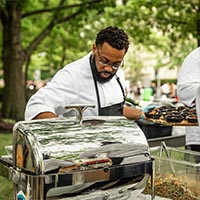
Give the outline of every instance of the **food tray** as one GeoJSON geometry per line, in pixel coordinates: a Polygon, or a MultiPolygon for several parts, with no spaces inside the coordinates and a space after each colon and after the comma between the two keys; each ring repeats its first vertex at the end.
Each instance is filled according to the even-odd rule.
{"type": "MultiPolygon", "coordinates": [[[[198,152],[191,151],[178,148],[168,147],[164,143],[159,147],[155,147],[151,148],[151,155],[155,160],[155,195],[167,198],[174,200],[200,200],[200,192],[199,188],[200,180],[200,165],[197,163],[200,158],[200,153],[198,152]]],[[[147,187],[143,193],[149,193],[147,187]]]]}
{"type": "Polygon", "coordinates": [[[146,121],[153,122],[153,123],[165,125],[170,126],[198,126],[198,123],[196,109],[195,107],[181,106],[177,107],[171,106],[162,106],[160,107],[150,107],[147,111],[143,113],[144,116],[146,121]]]}
{"type": "Polygon", "coordinates": [[[198,123],[193,123],[186,121],[188,120],[183,120],[180,122],[168,122],[162,117],[159,118],[161,119],[146,118],[145,116],[144,120],[158,124],[170,126],[199,126],[198,123]]]}

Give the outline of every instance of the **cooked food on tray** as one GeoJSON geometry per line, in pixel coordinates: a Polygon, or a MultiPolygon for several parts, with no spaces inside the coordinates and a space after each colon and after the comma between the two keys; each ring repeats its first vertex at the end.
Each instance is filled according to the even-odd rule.
{"type": "Polygon", "coordinates": [[[169,106],[162,106],[160,107],[156,107],[148,109],[148,111],[144,112],[144,114],[147,120],[150,119],[161,120],[161,121],[177,123],[185,122],[190,123],[195,123],[199,122],[197,120],[196,108],[194,107],[181,106],[177,107],[169,106]]]}

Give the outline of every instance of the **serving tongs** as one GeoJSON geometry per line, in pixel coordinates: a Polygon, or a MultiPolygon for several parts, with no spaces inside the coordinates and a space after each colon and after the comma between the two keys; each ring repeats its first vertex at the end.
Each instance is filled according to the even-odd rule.
{"type": "MultiPolygon", "coordinates": [[[[161,142],[159,154],[159,157],[162,157],[163,150],[164,151],[166,155],[169,160],[170,167],[173,174],[174,176],[175,174],[175,170],[173,165],[171,159],[168,148],[167,147],[164,141],[162,142],[161,142]]],[[[160,173],[160,171],[161,166],[159,162],[159,166],[158,170],[160,173]]]]}

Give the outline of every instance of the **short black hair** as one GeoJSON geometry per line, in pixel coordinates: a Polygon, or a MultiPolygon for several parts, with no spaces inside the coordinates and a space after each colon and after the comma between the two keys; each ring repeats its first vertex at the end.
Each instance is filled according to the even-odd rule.
{"type": "Polygon", "coordinates": [[[127,35],[124,31],[124,30],[115,26],[110,26],[106,28],[101,30],[97,35],[96,40],[95,42],[97,46],[99,46],[103,45],[104,42],[106,42],[114,48],[121,50],[125,49],[125,51],[127,51],[129,46],[128,36],[127,35]]]}

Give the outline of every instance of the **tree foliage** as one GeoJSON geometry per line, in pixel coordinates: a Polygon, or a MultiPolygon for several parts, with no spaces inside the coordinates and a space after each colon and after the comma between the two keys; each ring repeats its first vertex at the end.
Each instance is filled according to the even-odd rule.
{"type": "Polygon", "coordinates": [[[169,68],[175,67],[181,63],[183,59],[192,49],[200,45],[199,32],[200,28],[199,26],[200,22],[199,13],[199,1],[195,1],[166,0],[161,1],[153,0],[142,0],[138,1],[130,0],[129,1],[125,1],[125,5],[109,10],[109,15],[115,24],[119,23],[122,27],[126,28],[134,43],[135,44],[141,44],[145,47],[147,51],[152,52],[157,55],[157,63],[156,68],[163,66],[169,66],[169,68]]]}
{"type": "MultiPolygon", "coordinates": [[[[113,5],[114,1],[108,0],[93,0],[71,1],[60,0],[60,2],[48,0],[29,1],[15,0],[7,0],[1,1],[0,8],[0,16],[2,27],[2,58],[5,86],[3,92],[2,112],[2,116],[8,118],[23,119],[23,114],[26,102],[24,90],[24,81],[23,66],[30,61],[31,54],[35,51],[44,39],[49,36],[55,26],[64,23],[68,23],[69,27],[65,24],[66,31],[69,33],[75,32],[74,25],[79,26],[79,22],[82,22],[87,16],[88,10],[96,10],[101,13],[105,5],[113,5]],[[24,18],[30,18],[27,20],[24,18]]],[[[25,73],[27,73],[29,69],[25,68],[25,73]]]]}

